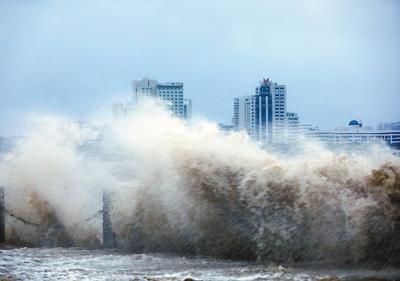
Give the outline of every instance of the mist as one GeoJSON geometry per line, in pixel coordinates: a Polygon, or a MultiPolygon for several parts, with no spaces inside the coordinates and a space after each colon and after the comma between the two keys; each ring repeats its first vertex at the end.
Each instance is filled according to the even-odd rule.
{"type": "Polygon", "coordinates": [[[70,246],[90,248],[101,248],[102,238],[101,210],[103,190],[112,194],[111,222],[118,248],[139,253],[153,252],[282,263],[318,263],[328,265],[354,265],[380,268],[399,265],[398,242],[400,160],[386,145],[372,145],[362,151],[333,151],[316,143],[301,143],[298,153],[285,155],[273,150],[264,150],[240,133],[222,134],[212,122],[202,121],[187,124],[153,102],[145,103],[131,118],[97,120],[90,123],[79,123],[64,117],[48,115],[38,116],[28,135],[19,141],[13,150],[2,155],[0,162],[0,181],[5,187],[7,216],[7,241],[19,245],[42,246],[70,246]]]}

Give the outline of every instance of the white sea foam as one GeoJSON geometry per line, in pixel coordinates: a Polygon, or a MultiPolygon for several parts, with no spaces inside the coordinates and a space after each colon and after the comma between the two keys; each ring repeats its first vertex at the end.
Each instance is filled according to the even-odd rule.
{"type": "Polygon", "coordinates": [[[186,124],[152,102],[140,107],[132,117],[118,120],[95,121],[96,126],[74,122],[66,118],[51,116],[37,117],[30,133],[17,144],[16,148],[2,157],[0,164],[0,182],[6,189],[6,207],[9,212],[41,227],[29,225],[8,215],[7,220],[7,239],[16,243],[41,244],[55,224],[63,227],[51,232],[55,245],[98,246],[101,241],[101,219],[96,215],[102,208],[102,190],[112,191],[112,215],[113,229],[119,246],[137,252],[170,252],[207,255],[219,257],[270,260],[280,262],[306,262],[321,261],[335,263],[372,263],[399,264],[399,257],[391,253],[399,244],[398,234],[399,206],[396,202],[399,191],[400,160],[386,147],[378,145],[366,147],[364,151],[333,151],[315,143],[299,143],[297,153],[285,154],[268,148],[264,150],[240,133],[225,135],[219,132],[215,124],[205,121],[186,124]],[[381,241],[391,241],[390,245],[381,241]]]}

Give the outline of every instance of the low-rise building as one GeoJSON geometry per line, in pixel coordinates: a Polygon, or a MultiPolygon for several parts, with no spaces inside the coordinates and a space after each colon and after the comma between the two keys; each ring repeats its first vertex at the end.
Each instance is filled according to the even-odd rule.
{"type": "Polygon", "coordinates": [[[377,126],[377,130],[400,130],[400,121],[396,121],[398,122],[383,123],[379,123],[377,126]]]}
{"type": "Polygon", "coordinates": [[[304,137],[315,139],[326,143],[333,144],[345,144],[368,143],[373,143],[385,141],[389,144],[394,145],[400,144],[400,130],[375,130],[371,127],[364,127],[360,121],[356,120],[351,120],[347,127],[337,128],[332,131],[314,130],[316,131],[309,130],[304,132],[304,137]]]}
{"type": "Polygon", "coordinates": [[[219,131],[225,134],[228,134],[234,132],[234,125],[229,124],[225,124],[219,123],[218,126],[219,131]]]}

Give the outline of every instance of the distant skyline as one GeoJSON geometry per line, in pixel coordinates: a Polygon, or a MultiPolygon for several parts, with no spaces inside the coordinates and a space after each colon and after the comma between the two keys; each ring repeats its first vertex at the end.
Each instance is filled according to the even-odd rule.
{"type": "Polygon", "coordinates": [[[263,78],[269,78],[273,81],[287,86],[287,111],[298,113],[302,122],[328,129],[346,125],[350,119],[361,119],[364,124],[374,126],[380,121],[400,121],[400,1],[386,0],[321,1],[317,0],[281,1],[254,0],[188,1],[178,0],[64,1],[53,0],[33,1],[0,0],[0,135],[17,134],[31,113],[59,114],[85,120],[92,116],[111,116],[112,102],[129,101],[132,95],[132,81],[147,77],[164,82],[183,81],[185,97],[193,100],[193,117],[229,124],[233,113],[233,97],[254,94],[254,89],[263,78]]]}

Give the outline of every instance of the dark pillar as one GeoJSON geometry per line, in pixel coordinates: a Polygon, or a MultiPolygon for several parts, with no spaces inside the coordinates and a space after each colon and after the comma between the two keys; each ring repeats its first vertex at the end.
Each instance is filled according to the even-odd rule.
{"type": "Polygon", "coordinates": [[[4,243],[5,241],[5,211],[4,192],[4,187],[0,187],[0,243],[4,243]]]}
{"type": "Polygon", "coordinates": [[[103,218],[103,247],[108,248],[114,248],[115,246],[115,242],[114,235],[112,229],[111,218],[110,214],[111,208],[111,196],[109,192],[105,191],[103,191],[103,214],[102,212],[103,218]]]}

